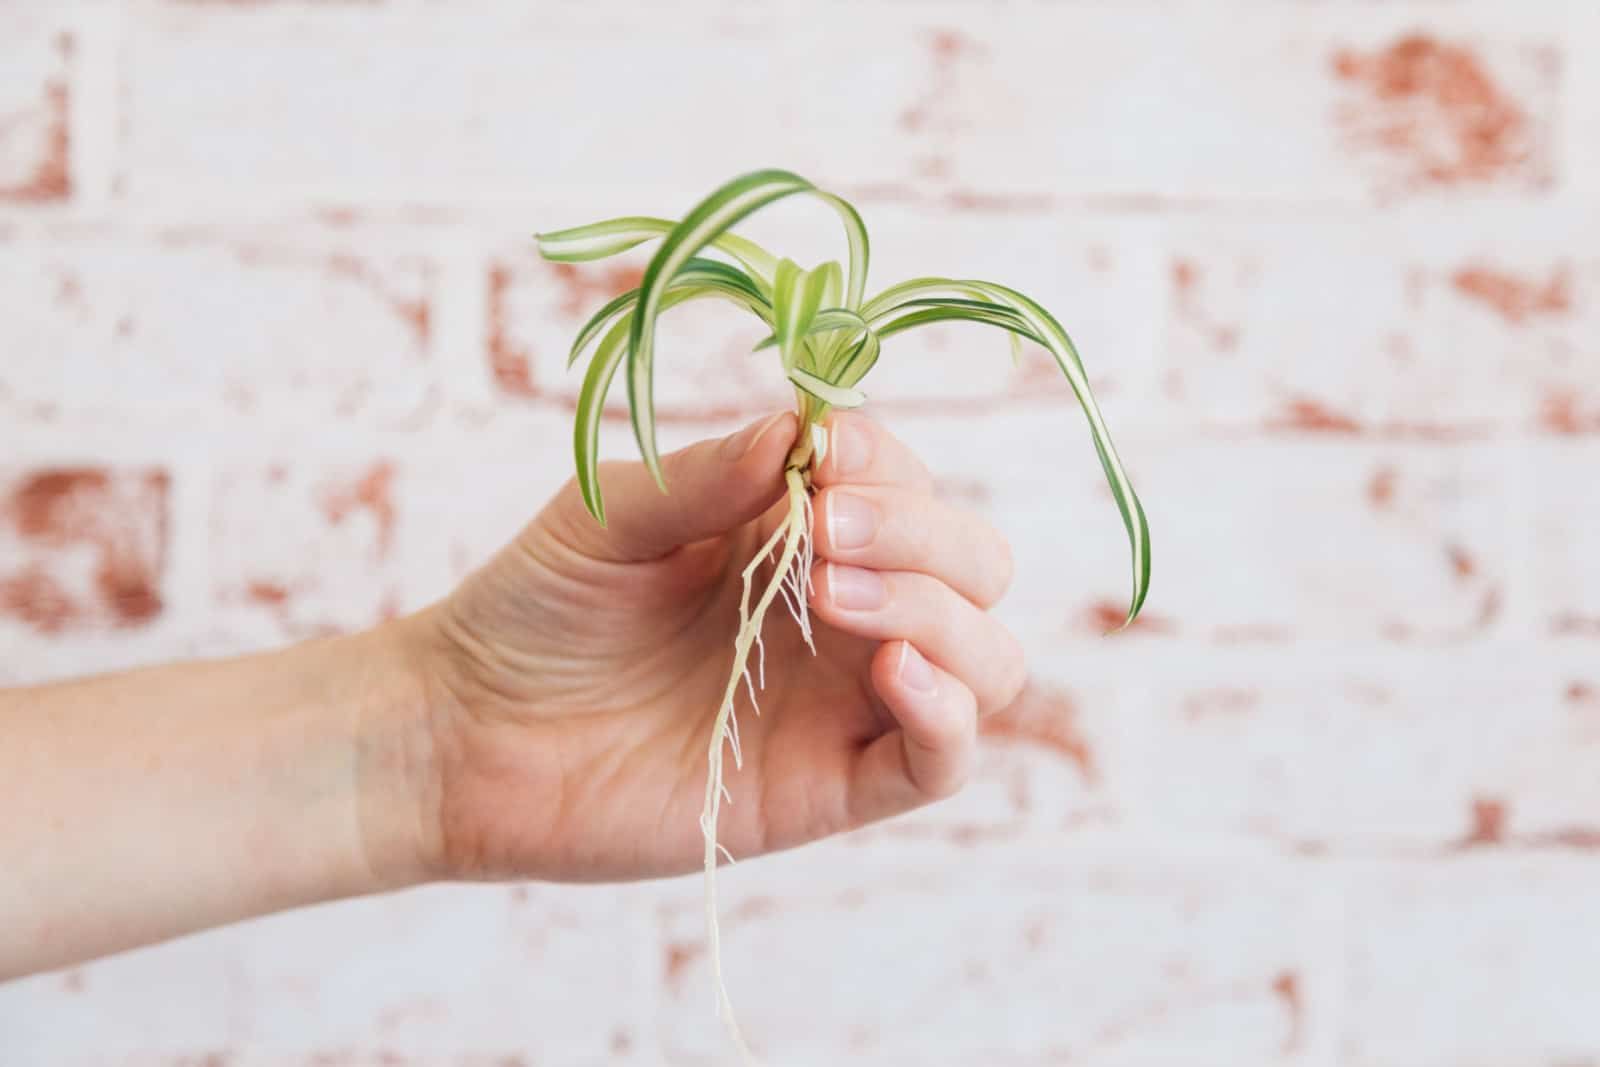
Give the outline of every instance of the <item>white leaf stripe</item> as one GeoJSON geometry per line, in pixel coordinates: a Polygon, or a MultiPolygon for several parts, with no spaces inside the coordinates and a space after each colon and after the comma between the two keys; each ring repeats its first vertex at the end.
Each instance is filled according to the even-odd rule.
{"type": "MultiPolygon", "coordinates": [[[[564,230],[534,235],[542,257],[550,261],[572,263],[592,261],[625,252],[643,243],[666,235],[678,224],[671,220],[641,216],[634,216],[609,220],[564,230]]],[[[711,242],[712,247],[736,259],[748,270],[759,290],[765,295],[777,260],[755,243],[736,234],[722,234],[711,242]]]]}
{"type": "MultiPolygon", "coordinates": [[[[748,275],[729,265],[706,259],[693,259],[675,278],[668,291],[674,291],[682,287],[693,286],[715,289],[744,304],[765,321],[770,319],[770,309],[766,298],[748,275]]],[[[610,301],[584,325],[574,342],[567,361],[569,368],[579,360],[584,349],[614,318],[636,302],[640,290],[634,289],[620,295],[610,301]]]]}
{"type": "Polygon", "coordinates": [[[818,195],[838,212],[844,224],[849,248],[849,272],[846,290],[845,306],[853,310],[861,308],[867,278],[870,250],[870,243],[864,223],[852,205],[838,196],[818,190],[818,195]]]}
{"type": "MultiPolygon", "coordinates": [[[[846,342],[857,333],[872,332],[871,328],[856,312],[841,308],[828,308],[818,312],[805,332],[806,336],[827,333],[836,333],[845,338],[846,342]]],[[[752,354],[778,345],[778,337],[774,333],[759,341],[752,349],[752,354]]],[[[840,364],[836,363],[824,368],[824,372],[818,375],[828,380],[837,381],[840,364]]],[[[863,340],[855,346],[855,351],[859,352],[863,340]]]]}
{"type": "MultiPolygon", "coordinates": [[[[765,322],[771,318],[771,310],[766,299],[749,276],[734,267],[709,259],[693,259],[688,267],[680,271],[667,290],[675,291],[692,286],[717,291],[747,307],[765,322]]],[[[571,351],[565,358],[569,369],[582,357],[582,352],[613,320],[638,301],[638,290],[630,290],[607,303],[579,330],[571,351]]]]}
{"type": "Polygon", "coordinates": [[[785,371],[794,365],[793,353],[800,331],[797,325],[800,282],[803,277],[803,270],[793,261],[786,258],[779,261],[774,277],[773,304],[775,331],[785,371]]]}
{"type": "Polygon", "coordinates": [[[880,351],[880,337],[878,333],[869,329],[846,358],[835,371],[833,379],[840,384],[849,387],[861,381],[877,362],[880,351]]]}
{"type": "Polygon", "coordinates": [[[802,271],[789,260],[780,262],[774,285],[774,318],[785,370],[800,365],[801,339],[813,333],[812,323],[830,288],[837,289],[840,270],[836,263],[826,263],[810,272],[802,271]]]}
{"type": "Polygon", "coordinates": [[[633,289],[619,295],[610,301],[591,317],[580,330],[574,341],[570,351],[567,365],[570,369],[579,359],[583,351],[594,338],[599,335],[616,316],[621,314],[637,300],[639,290],[633,289]]]}
{"type": "Polygon", "coordinates": [[[673,224],[670,220],[640,216],[631,216],[535,235],[541,255],[550,260],[560,262],[584,262],[620,253],[670,231],[673,224]]]}
{"type": "Polygon", "coordinates": [[[574,423],[574,444],[577,461],[579,486],[585,505],[601,525],[605,525],[605,512],[598,480],[598,431],[605,398],[615,374],[625,354],[625,343],[631,324],[631,312],[625,314],[602,340],[590,365],[579,394],[574,423]]]}
{"type": "Polygon", "coordinates": [[[858,407],[866,402],[866,396],[858,390],[830,383],[798,366],[788,370],[788,377],[795,385],[810,395],[831,406],[846,409],[858,407]]]}
{"type": "Polygon", "coordinates": [[[805,180],[783,171],[764,171],[733,180],[702,202],[670,233],[646,268],[638,311],[633,318],[629,342],[628,394],[637,444],[648,468],[660,487],[665,490],[656,442],[653,402],[653,365],[654,327],[666,286],[686,261],[721,232],[760,207],[811,187],[805,180]]]}
{"type": "MultiPolygon", "coordinates": [[[[625,312],[600,342],[579,393],[574,426],[574,440],[579,486],[585,505],[601,524],[605,523],[604,507],[598,480],[598,437],[605,399],[614,376],[626,353],[626,343],[631,325],[631,312],[625,312]]],[[[687,286],[670,291],[661,303],[663,312],[682,303],[706,297],[719,297],[740,303],[754,311],[755,307],[744,302],[740,293],[703,286],[687,286]]]]}
{"type": "Polygon", "coordinates": [[[1047,347],[1046,342],[1032,331],[1024,320],[1014,315],[995,314],[976,309],[948,308],[934,306],[914,311],[875,326],[876,332],[882,337],[887,337],[914,327],[935,322],[952,321],[967,321],[994,326],[1008,331],[1015,336],[1033,341],[1043,347],[1047,347]]]}

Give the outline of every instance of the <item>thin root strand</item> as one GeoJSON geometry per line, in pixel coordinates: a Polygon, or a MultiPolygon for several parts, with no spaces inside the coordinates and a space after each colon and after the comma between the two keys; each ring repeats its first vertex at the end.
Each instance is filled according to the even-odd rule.
{"type": "Polygon", "coordinates": [[[787,516],[744,569],[733,666],[713,726],[708,748],[708,769],[705,802],[699,822],[704,840],[705,901],[708,930],[708,952],[716,987],[718,1011],[746,1062],[757,1062],[738,1027],[723,977],[716,903],[716,874],[719,853],[733,863],[732,854],[716,840],[721,804],[733,799],[724,782],[724,748],[731,749],[736,769],[742,767],[742,751],[734,709],[741,680],[749,690],[752,707],[760,714],[748,664],[752,648],[758,649],[758,674],[762,690],[765,686],[765,651],[761,636],[762,625],[773,602],[781,595],[808,648],[815,652],[807,605],[813,554],[810,538],[812,511],[807,482],[801,470],[791,465],[785,472],[789,506],[787,516]],[[750,604],[754,574],[777,551],[775,572],[768,578],[753,609],[750,604]]]}

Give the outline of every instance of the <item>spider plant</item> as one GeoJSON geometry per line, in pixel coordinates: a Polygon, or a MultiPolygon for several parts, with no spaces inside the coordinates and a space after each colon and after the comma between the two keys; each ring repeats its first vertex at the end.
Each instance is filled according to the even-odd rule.
{"type": "Polygon", "coordinates": [[[1135,620],[1149,588],[1150,546],[1145,514],[1121,464],[1073,343],[1056,318],[1028,296],[1000,284],[979,280],[926,277],[907,280],[866,297],[869,238],[858,212],[844,200],[784,170],[764,170],[736,177],[711,193],[679,221],[634,215],[536,236],[544,258],[569,263],[600,259],[660,239],[638,287],[608,302],[580,329],[570,351],[569,368],[593,350],[579,395],[574,436],[578,481],[588,509],[604,525],[605,509],[597,474],[598,434],[605,397],[624,361],[632,426],[643,461],[665,492],[656,438],[654,397],[656,320],[673,306],[702,299],[731,301],[760,319],[771,332],[756,348],[775,350],[783,374],[794,390],[802,430],[785,463],[787,516],[743,571],[743,589],[734,658],[710,738],[705,803],[702,815],[709,946],[720,1012],[745,1054],[722,978],[715,901],[718,814],[723,796],[723,751],[729,747],[740,765],[734,706],[741,678],[756,698],[747,667],[767,612],[780,592],[809,645],[806,584],[810,571],[810,469],[821,460],[827,439],[820,424],[831,408],[857,408],[867,400],[860,385],[878,361],[883,340],[916,327],[947,321],[979,322],[1008,332],[1015,358],[1027,340],[1053,355],[1087,418],[1090,435],[1127,533],[1132,559],[1132,592],[1124,626],[1135,620]],[[807,270],[732,232],[733,226],[766,206],[799,193],[818,198],[838,214],[847,243],[846,264],[828,261],[807,270]],[[755,574],[776,551],[776,567],[751,606],[755,574]]]}

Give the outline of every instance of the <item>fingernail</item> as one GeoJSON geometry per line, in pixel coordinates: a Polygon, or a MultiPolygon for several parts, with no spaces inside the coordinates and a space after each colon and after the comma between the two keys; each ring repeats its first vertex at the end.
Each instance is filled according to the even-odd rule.
{"type": "Polygon", "coordinates": [[[887,599],[887,588],[883,578],[876,572],[860,568],[836,565],[830,562],[828,566],[828,586],[833,604],[842,609],[859,611],[872,610],[883,606],[887,599]]]}
{"type": "Polygon", "coordinates": [[[784,416],[780,413],[763,418],[732,435],[724,440],[719,451],[722,458],[729,460],[740,459],[752,451],[768,429],[784,416]]]}
{"type": "Polygon", "coordinates": [[[935,679],[930,665],[909,643],[902,641],[896,673],[900,681],[910,689],[921,692],[930,692],[934,689],[935,679]]]}
{"type": "Polygon", "coordinates": [[[877,531],[880,521],[877,507],[865,498],[834,490],[828,494],[826,500],[826,520],[829,540],[833,548],[848,550],[859,549],[871,543],[877,531]]]}
{"type": "Polygon", "coordinates": [[[834,473],[843,477],[865,470],[870,461],[872,444],[869,432],[863,428],[855,417],[840,414],[833,421],[831,428],[831,451],[834,473]]]}

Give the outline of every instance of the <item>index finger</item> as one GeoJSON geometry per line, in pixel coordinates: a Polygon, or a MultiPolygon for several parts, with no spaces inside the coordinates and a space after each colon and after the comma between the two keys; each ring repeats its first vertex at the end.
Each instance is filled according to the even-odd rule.
{"type": "Polygon", "coordinates": [[[932,492],[933,480],[925,464],[909,448],[872,419],[854,412],[834,412],[827,425],[828,443],[823,459],[813,472],[813,483],[820,487],[843,484],[898,486],[922,492],[932,492]]]}

